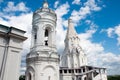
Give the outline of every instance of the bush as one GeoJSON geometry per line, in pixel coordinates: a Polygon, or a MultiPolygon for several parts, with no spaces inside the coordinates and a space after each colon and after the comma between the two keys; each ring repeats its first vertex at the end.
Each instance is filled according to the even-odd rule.
{"type": "Polygon", "coordinates": [[[120,75],[115,75],[113,76],[108,76],[108,80],[120,80],[120,75]]]}

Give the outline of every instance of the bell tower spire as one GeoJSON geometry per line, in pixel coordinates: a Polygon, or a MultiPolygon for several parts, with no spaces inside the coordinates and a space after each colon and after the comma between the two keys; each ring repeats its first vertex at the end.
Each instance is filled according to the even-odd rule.
{"type": "Polygon", "coordinates": [[[68,22],[68,28],[65,41],[65,47],[64,51],[62,55],[61,61],[61,65],[64,67],[73,68],[79,68],[80,66],[87,65],[87,60],[86,56],[83,51],[79,43],[80,41],[80,39],[76,32],[74,28],[74,25],[72,19],[69,19],[68,22]]]}

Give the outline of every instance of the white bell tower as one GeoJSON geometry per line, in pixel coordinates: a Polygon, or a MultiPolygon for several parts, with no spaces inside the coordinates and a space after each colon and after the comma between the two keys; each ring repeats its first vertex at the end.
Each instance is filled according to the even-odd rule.
{"type": "Polygon", "coordinates": [[[59,57],[57,53],[56,46],[56,39],[55,41],[56,33],[56,24],[57,18],[55,12],[53,10],[49,9],[49,6],[46,0],[43,4],[43,7],[34,12],[33,16],[33,20],[32,25],[33,25],[32,30],[32,37],[30,53],[27,56],[26,61],[27,65],[26,76],[26,80],[59,80],[59,57]]]}

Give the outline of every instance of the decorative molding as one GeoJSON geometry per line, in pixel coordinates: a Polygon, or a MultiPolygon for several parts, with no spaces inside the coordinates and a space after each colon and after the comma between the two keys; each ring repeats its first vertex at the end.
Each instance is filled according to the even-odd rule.
{"type": "Polygon", "coordinates": [[[32,61],[36,62],[37,61],[45,61],[50,62],[48,61],[55,62],[59,62],[59,58],[55,58],[47,57],[33,57],[31,58],[27,58],[26,61],[28,63],[32,61]]]}
{"type": "Polygon", "coordinates": [[[17,38],[23,40],[23,41],[27,39],[28,38],[20,35],[19,35],[12,33],[7,34],[11,37],[17,38]]]}
{"type": "Polygon", "coordinates": [[[11,50],[12,52],[19,53],[21,51],[11,50]]]}

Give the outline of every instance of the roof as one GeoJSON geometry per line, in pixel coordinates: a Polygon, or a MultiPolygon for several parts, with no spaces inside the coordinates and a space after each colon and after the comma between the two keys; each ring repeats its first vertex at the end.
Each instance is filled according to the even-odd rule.
{"type": "Polygon", "coordinates": [[[24,40],[26,40],[28,38],[24,36],[24,34],[26,31],[13,27],[11,27],[0,24],[0,35],[2,36],[6,36],[10,37],[8,36],[18,38],[24,40]]]}
{"type": "Polygon", "coordinates": [[[61,67],[59,68],[64,70],[65,69],[79,69],[87,67],[87,68],[98,69],[107,69],[105,68],[97,67],[85,65],[86,66],[82,66],[77,68],[71,68],[65,67],[61,67]]]}
{"type": "Polygon", "coordinates": [[[74,28],[74,25],[72,19],[69,19],[68,22],[68,28],[66,38],[77,37],[77,34],[74,28]]]}

